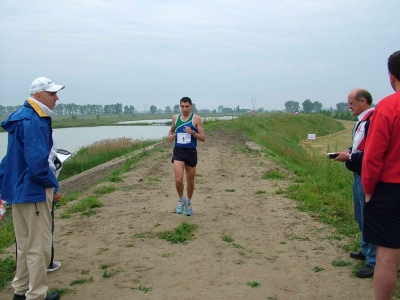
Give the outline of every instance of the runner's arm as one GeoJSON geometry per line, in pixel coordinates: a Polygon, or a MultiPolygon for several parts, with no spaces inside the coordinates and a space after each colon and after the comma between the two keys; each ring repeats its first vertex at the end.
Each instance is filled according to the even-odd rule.
{"type": "Polygon", "coordinates": [[[175,139],[176,134],[175,133],[175,125],[177,117],[177,115],[174,115],[172,119],[172,124],[168,134],[169,138],[169,141],[174,141],[175,139]]]}
{"type": "Polygon", "coordinates": [[[197,138],[195,139],[202,141],[200,142],[204,142],[206,141],[206,137],[205,132],[203,126],[202,120],[200,116],[195,115],[194,118],[194,124],[192,124],[196,127],[197,131],[198,132],[194,132],[193,137],[197,138]]]}

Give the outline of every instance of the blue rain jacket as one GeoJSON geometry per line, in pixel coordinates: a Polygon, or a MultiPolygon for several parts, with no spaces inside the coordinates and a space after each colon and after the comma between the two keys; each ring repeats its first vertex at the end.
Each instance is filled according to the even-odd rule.
{"type": "Polygon", "coordinates": [[[0,192],[2,199],[6,200],[9,204],[22,203],[44,202],[46,198],[45,188],[55,188],[54,192],[58,191],[58,181],[49,166],[48,157],[53,144],[52,137],[51,119],[42,108],[42,107],[33,101],[28,99],[20,109],[10,115],[10,116],[0,124],[8,133],[8,142],[7,153],[0,165],[0,192]]]}

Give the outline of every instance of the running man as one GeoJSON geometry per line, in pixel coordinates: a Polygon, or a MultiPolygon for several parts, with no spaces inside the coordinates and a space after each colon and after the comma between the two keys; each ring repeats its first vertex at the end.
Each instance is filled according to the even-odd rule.
{"type": "Polygon", "coordinates": [[[196,172],[197,158],[197,140],[205,142],[206,138],[201,118],[197,115],[191,113],[192,105],[192,100],[188,97],[183,97],[180,101],[181,114],[173,115],[171,128],[169,132],[169,141],[175,141],[175,146],[173,152],[172,163],[174,164],[175,182],[177,192],[179,197],[176,209],[176,214],[182,214],[185,209],[186,211],[186,216],[190,216],[193,214],[192,205],[192,199],[194,188],[194,180],[196,172]],[[184,171],[186,171],[187,193],[187,197],[183,196],[184,185],[183,182],[183,177],[184,171]]]}

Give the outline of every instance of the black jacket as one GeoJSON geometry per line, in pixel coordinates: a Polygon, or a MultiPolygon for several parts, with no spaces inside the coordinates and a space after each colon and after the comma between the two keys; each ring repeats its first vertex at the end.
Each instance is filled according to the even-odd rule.
{"type": "MultiPolygon", "coordinates": [[[[350,157],[351,161],[350,160],[345,162],[345,165],[348,170],[355,172],[359,175],[361,176],[362,166],[362,162],[364,153],[363,151],[355,153],[351,153],[350,157]]],[[[370,123],[370,119],[373,114],[373,110],[368,116],[365,121],[365,140],[367,137],[367,135],[370,123]]],[[[350,152],[352,152],[352,147],[349,147],[350,152]]]]}

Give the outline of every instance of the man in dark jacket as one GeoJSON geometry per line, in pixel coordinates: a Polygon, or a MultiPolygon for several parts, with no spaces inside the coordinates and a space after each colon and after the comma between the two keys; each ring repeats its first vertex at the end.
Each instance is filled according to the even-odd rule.
{"type": "Polygon", "coordinates": [[[15,277],[12,283],[14,290],[14,300],[20,299],[41,300],[57,300],[61,298],[58,294],[47,294],[47,268],[50,262],[51,238],[51,208],[53,200],[58,201],[61,196],[58,190],[58,181],[49,166],[48,157],[53,144],[52,137],[51,117],[58,98],[57,94],[64,86],[54,84],[49,78],[39,77],[33,81],[30,90],[30,96],[21,107],[0,124],[8,133],[8,140],[7,153],[0,165],[0,192],[2,196],[12,207],[13,221],[17,246],[17,265],[15,277]]]}
{"type": "MultiPolygon", "coordinates": [[[[374,108],[372,106],[372,97],[370,93],[363,89],[355,89],[348,95],[348,106],[354,116],[358,116],[358,121],[355,125],[352,134],[353,145],[346,152],[335,152],[340,155],[334,160],[346,163],[346,167],[354,173],[353,188],[354,216],[359,226],[361,232],[363,228],[364,220],[363,214],[365,201],[365,197],[361,181],[362,163],[366,137],[368,130],[370,118],[372,116],[374,108]]],[[[376,246],[365,242],[361,233],[361,251],[357,252],[352,252],[350,255],[351,258],[366,261],[366,266],[356,272],[356,276],[360,278],[368,278],[373,276],[376,262],[376,246]]]]}

